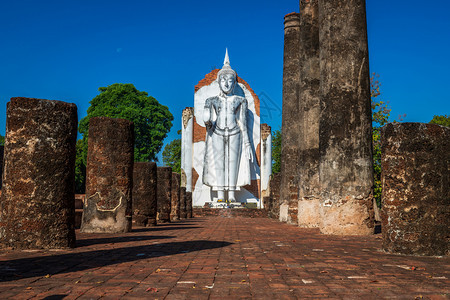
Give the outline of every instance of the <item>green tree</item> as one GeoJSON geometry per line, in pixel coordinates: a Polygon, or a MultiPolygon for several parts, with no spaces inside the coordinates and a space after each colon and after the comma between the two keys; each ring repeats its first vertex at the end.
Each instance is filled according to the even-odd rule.
{"type": "Polygon", "coordinates": [[[5,137],[1,135],[0,136],[0,146],[3,146],[5,142],[5,137]]]}
{"type": "Polygon", "coordinates": [[[100,94],[90,101],[90,106],[87,111],[87,116],[81,119],[79,125],[79,131],[83,137],[77,144],[76,179],[78,192],[84,191],[85,171],[87,152],[89,121],[92,117],[97,117],[102,116],[114,118],[121,118],[129,120],[134,123],[135,136],[134,157],[135,161],[158,161],[156,156],[163,146],[163,141],[166,137],[172,126],[173,116],[167,107],[160,104],[157,100],[146,93],[136,89],[133,84],[121,84],[117,83],[106,87],[99,87],[100,94]]]}
{"type": "Polygon", "coordinates": [[[181,173],[181,139],[176,139],[166,145],[162,154],[163,160],[164,165],[171,167],[173,172],[181,173]]]}
{"type": "Polygon", "coordinates": [[[450,116],[444,115],[434,115],[434,116],[430,122],[428,123],[433,124],[441,125],[443,126],[450,127],[450,116]]]}
{"type": "Polygon", "coordinates": [[[381,84],[378,79],[379,75],[373,72],[370,79],[371,85],[371,96],[372,118],[373,132],[372,136],[373,140],[373,159],[374,181],[374,197],[376,200],[378,206],[381,207],[381,194],[382,190],[381,177],[381,137],[380,133],[381,127],[388,123],[391,110],[386,102],[383,101],[378,98],[381,94],[380,87],[381,89],[381,84]]]}
{"type": "Polygon", "coordinates": [[[272,166],[272,172],[275,173],[279,173],[281,170],[281,144],[282,138],[281,131],[280,129],[273,131],[272,140],[272,161],[273,159],[272,166]]]}

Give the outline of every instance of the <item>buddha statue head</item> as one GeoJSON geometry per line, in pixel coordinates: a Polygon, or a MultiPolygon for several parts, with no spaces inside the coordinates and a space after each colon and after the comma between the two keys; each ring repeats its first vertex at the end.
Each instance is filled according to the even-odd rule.
{"type": "Polygon", "coordinates": [[[222,92],[227,95],[230,95],[233,91],[236,84],[236,72],[231,68],[229,60],[228,51],[226,50],[225,58],[224,60],[224,64],[222,68],[218,73],[217,80],[219,84],[219,86],[222,92]]]}

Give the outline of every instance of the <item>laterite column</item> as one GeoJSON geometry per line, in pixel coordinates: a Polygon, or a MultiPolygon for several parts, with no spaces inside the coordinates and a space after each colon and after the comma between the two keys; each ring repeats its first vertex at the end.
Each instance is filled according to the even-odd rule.
{"type": "Polygon", "coordinates": [[[132,219],[132,201],[134,145],[134,127],[132,122],[124,119],[116,119],[104,117],[90,118],[89,126],[88,153],[86,171],[86,200],[82,219],[81,232],[92,233],[115,233],[131,231],[132,219]]]}
{"type": "Polygon", "coordinates": [[[19,249],[42,248],[56,248],[75,247],[75,223],[74,188],[77,127],[77,105],[58,101],[24,98],[12,98],[7,105],[7,110],[2,191],[0,202],[0,247],[10,247],[19,249]]]}
{"type": "Polygon", "coordinates": [[[133,224],[140,226],[145,226],[147,227],[156,225],[157,197],[156,192],[157,194],[157,167],[155,162],[135,162],[133,170],[133,187],[132,200],[133,224]]]}
{"type": "Polygon", "coordinates": [[[171,204],[171,197],[172,175],[172,167],[158,167],[157,170],[157,222],[162,223],[170,222],[171,204]]]}
{"type": "Polygon", "coordinates": [[[180,219],[180,185],[181,177],[179,173],[173,172],[172,175],[171,196],[171,210],[170,219],[171,221],[175,221],[180,219]]]}

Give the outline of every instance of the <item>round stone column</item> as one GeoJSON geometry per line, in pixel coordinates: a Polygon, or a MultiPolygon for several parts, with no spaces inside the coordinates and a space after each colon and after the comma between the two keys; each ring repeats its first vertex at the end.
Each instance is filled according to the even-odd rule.
{"type": "Polygon", "coordinates": [[[374,230],[373,205],[372,119],[371,112],[370,81],[366,21],[365,0],[350,0],[346,1],[330,0],[318,0],[320,51],[320,99],[319,144],[320,218],[319,227],[322,233],[342,235],[363,235],[372,234],[374,230]]]}
{"type": "Polygon", "coordinates": [[[140,226],[145,226],[147,227],[156,225],[157,197],[157,177],[156,173],[157,167],[155,162],[135,162],[133,169],[133,187],[132,200],[133,224],[140,226]]]}
{"type": "Polygon", "coordinates": [[[449,243],[450,229],[449,225],[450,215],[450,191],[449,187],[450,151],[450,128],[432,124],[414,123],[392,123],[382,127],[382,223],[383,249],[389,252],[411,255],[449,255],[449,243]]]}
{"type": "Polygon", "coordinates": [[[180,188],[181,176],[179,173],[173,172],[172,175],[171,196],[171,208],[170,219],[171,221],[175,221],[180,219],[180,188]]]}
{"type": "Polygon", "coordinates": [[[187,218],[186,201],[186,192],[187,188],[185,187],[181,187],[180,190],[180,219],[185,219],[187,218]]]}
{"type": "Polygon", "coordinates": [[[299,89],[300,71],[299,60],[300,54],[299,50],[300,44],[300,15],[297,13],[290,13],[284,17],[284,53],[283,76],[283,85],[282,98],[283,102],[282,109],[282,132],[281,163],[281,184],[280,191],[281,203],[279,215],[280,221],[287,222],[291,224],[297,224],[298,196],[298,188],[299,176],[298,163],[299,147],[298,138],[299,134],[298,130],[299,98],[299,89]]]}
{"type": "Polygon", "coordinates": [[[4,155],[4,169],[2,189],[0,204],[0,246],[22,249],[37,248],[54,248],[75,247],[74,217],[75,213],[74,197],[75,159],[75,147],[77,132],[77,105],[58,101],[24,98],[12,98],[7,105],[6,134],[6,139],[4,155]]]}
{"type": "Polygon", "coordinates": [[[104,117],[90,118],[87,162],[86,171],[86,200],[82,219],[81,232],[92,233],[99,233],[103,232],[112,233],[126,232],[131,231],[132,213],[132,188],[134,149],[134,127],[132,122],[124,119],[116,119],[104,117]]]}
{"type": "Polygon", "coordinates": [[[171,204],[171,196],[172,174],[172,167],[158,167],[157,170],[157,222],[162,223],[170,222],[171,204]]]}

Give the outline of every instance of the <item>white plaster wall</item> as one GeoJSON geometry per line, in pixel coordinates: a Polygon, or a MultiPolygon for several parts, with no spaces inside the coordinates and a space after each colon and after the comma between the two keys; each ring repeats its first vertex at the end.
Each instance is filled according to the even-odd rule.
{"type": "MultiPolygon", "coordinates": [[[[271,132],[266,139],[262,141],[261,154],[261,195],[263,195],[263,191],[266,191],[269,187],[270,177],[272,173],[272,139],[271,132]]],[[[261,201],[261,208],[264,208],[263,203],[263,201],[261,201]]]]}
{"type": "MultiPolygon", "coordinates": [[[[251,179],[254,180],[260,179],[261,175],[261,170],[257,163],[255,151],[260,142],[260,117],[256,114],[255,105],[255,101],[249,90],[243,84],[239,83],[235,89],[236,94],[245,97],[248,102],[247,126],[249,133],[250,142],[252,146],[254,159],[250,165],[251,173],[251,179]]],[[[211,191],[210,187],[204,185],[202,181],[203,165],[205,142],[201,141],[193,144],[193,167],[199,176],[193,191],[193,206],[199,207],[203,207],[206,202],[211,202],[215,197],[217,201],[217,192],[211,191]]],[[[200,127],[205,127],[203,120],[203,114],[204,104],[207,98],[219,95],[220,89],[218,83],[215,81],[209,85],[201,88],[194,94],[194,112],[195,120],[200,127]]],[[[235,193],[237,202],[252,203],[259,202],[259,199],[243,188],[235,193]]]]}
{"type": "Polygon", "coordinates": [[[181,168],[184,172],[186,176],[186,191],[192,192],[192,171],[193,161],[192,163],[193,155],[193,116],[188,120],[186,128],[184,127],[183,116],[182,117],[182,125],[181,148],[181,168]]]}

